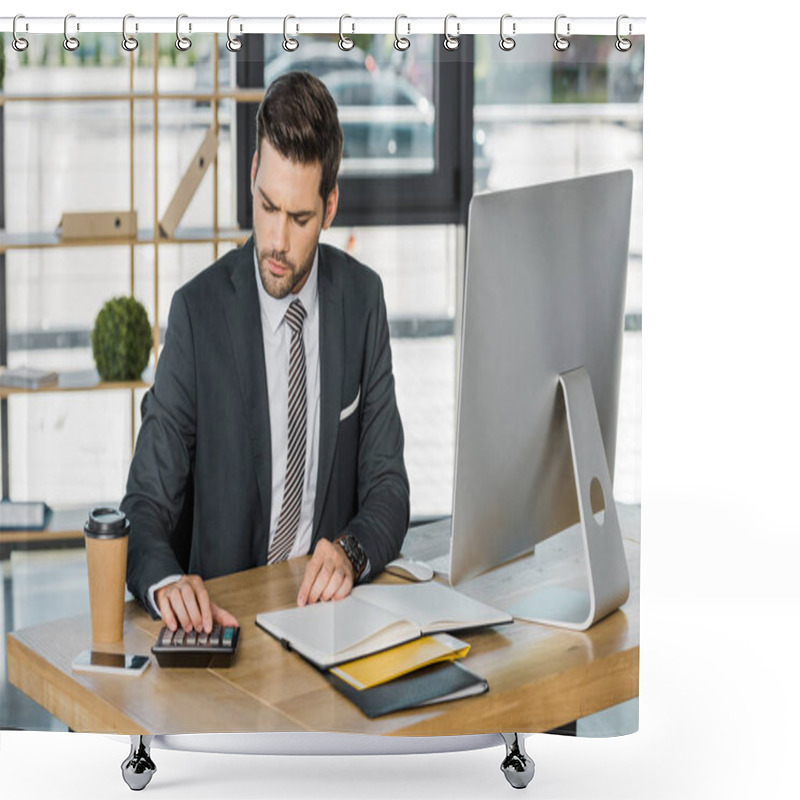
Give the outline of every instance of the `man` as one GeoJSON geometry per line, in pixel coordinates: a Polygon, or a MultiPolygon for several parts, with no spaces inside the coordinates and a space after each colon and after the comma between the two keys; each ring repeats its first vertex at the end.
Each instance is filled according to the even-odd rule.
{"type": "Polygon", "coordinates": [[[342,134],[334,101],[322,83],[307,73],[291,73],[276,80],[267,90],[257,115],[257,149],[252,161],[253,235],[244,246],[222,257],[175,293],[154,383],[143,402],[143,417],[122,506],[131,521],[127,574],[128,588],[172,629],[211,631],[212,624],[237,625],[236,618],[210,600],[204,579],[312,552],[296,597],[299,605],[344,598],[358,581],[376,575],[398,553],[409,521],[409,487],[403,460],[403,433],[395,398],[387,318],[381,283],[376,274],[339,250],[318,243],[320,232],[332,224],[338,205],[337,175],[342,153],[342,134]],[[189,533],[181,550],[181,529],[189,533]]]}

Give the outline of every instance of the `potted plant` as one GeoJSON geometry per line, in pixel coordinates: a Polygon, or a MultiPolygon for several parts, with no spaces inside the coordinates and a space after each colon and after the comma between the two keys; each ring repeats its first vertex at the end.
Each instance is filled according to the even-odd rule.
{"type": "Polygon", "coordinates": [[[98,373],[103,381],[121,381],[138,380],[147,364],[153,344],[152,329],[144,306],[133,297],[120,296],[107,301],[98,314],[91,335],[92,350],[98,373]]]}

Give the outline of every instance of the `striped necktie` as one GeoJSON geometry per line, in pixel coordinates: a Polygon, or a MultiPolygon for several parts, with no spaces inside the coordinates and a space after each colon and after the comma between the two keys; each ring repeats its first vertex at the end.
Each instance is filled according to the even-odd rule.
{"type": "Polygon", "coordinates": [[[305,473],[306,447],[306,368],[302,329],[306,311],[298,298],[292,302],[284,317],[291,330],[288,400],[288,432],[287,463],[283,499],[275,536],[270,546],[267,560],[269,564],[287,559],[295,539],[300,517],[305,473]]]}

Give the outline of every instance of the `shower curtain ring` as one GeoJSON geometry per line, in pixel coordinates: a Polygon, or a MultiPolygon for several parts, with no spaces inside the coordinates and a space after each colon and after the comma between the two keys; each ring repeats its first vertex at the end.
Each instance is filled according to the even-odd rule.
{"type": "MultiPolygon", "coordinates": [[[[242,47],[242,42],[240,39],[233,36],[231,30],[231,25],[232,21],[240,18],[235,15],[228,16],[227,25],[227,39],[226,46],[229,52],[238,52],[242,47]]],[[[240,30],[241,32],[241,25],[240,30]]]]}
{"type": "MultiPolygon", "coordinates": [[[[77,15],[73,14],[66,14],[64,21],[64,38],[63,47],[70,52],[77,50],[80,44],[79,40],[75,37],[69,35],[68,30],[68,24],[70,19],[74,19],[77,15]]],[[[77,25],[75,30],[79,30],[79,25],[77,25]]]]}
{"type": "MultiPolygon", "coordinates": [[[[188,14],[179,14],[176,19],[176,40],[175,45],[178,50],[184,52],[190,49],[192,45],[191,39],[181,34],[180,27],[181,20],[188,18],[188,14]]],[[[192,28],[191,23],[189,23],[189,31],[191,34],[192,28]]]]}
{"type": "MultiPolygon", "coordinates": [[[[288,24],[289,20],[293,20],[297,18],[291,15],[287,15],[284,19],[283,33],[284,39],[282,46],[288,52],[293,52],[297,50],[299,46],[299,41],[295,38],[293,38],[288,35],[288,24]]],[[[299,32],[299,26],[296,25],[296,32],[299,32]]]]}
{"type": "MultiPolygon", "coordinates": [[[[501,49],[507,52],[514,49],[516,42],[513,36],[509,36],[504,33],[504,24],[506,19],[512,19],[512,14],[505,14],[501,17],[500,24],[500,40],[499,45],[501,49]]],[[[512,34],[516,35],[516,23],[512,21],[512,34]]]]}
{"type": "MultiPolygon", "coordinates": [[[[129,52],[132,52],[137,49],[139,44],[137,39],[129,34],[127,31],[127,24],[129,19],[134,19],[134,15],[128,14],[124,16],[122,24],[122,40],[121,45],[123,49],[129,52]]],[[[138,30],[138,24],[134,27],[138,30]]]]}
{"type": "MultiPolygon", "coordinates": [[[[407,16],[400,14],[395,19],[395,38],[394,45],[395,49],[402,52],[408,49],[411,43],[409,39],[405,37],[400,37],[399,32],[399,21],[402,19],[407,19],[407,16]]],[[[407,22],[407,33],[410,33],[410,24],[407,22]]]]}
{"type": "Polygon", "coordinates": [[[457,15],[453,14],[449,14],[445,17],[444,26],[444,32],[443,47],[449,51],[457,50],[460,44],[459,38],[460,32],[460,22],[456,22],[456,36],[451,36],[448,31],[448,23],[450,19],[457,19],[457,15]]]}
{"type": "MultiPolygon", "coordinates": [[[[621,15],[617,18],[616,31],[617,40],[615,44],[616,49],[621,52],[626,52],[630,50],[632,46],[632,43],[630,39],[622,36],[621,31],[621,21],[629,19],[628,15],[621,15]]],[[[628,36],[630,36],[632,32],[632,25],[629,21],[628,26],[628,36]]]]}
{"type": "MultiPolygon", "coordinates": [[[[339,48],[344,51],[352,50],[356,43],[350,38],[345,36],[343,32],[343,24],[345,19],[352,19],[351,15],[345,14],[340,17],[339,26],[339,34],[340,38],[338,44],[339,48]]],[[[355,33],[355,25],[352,23],[352,33],[355,33]]]]}
{"type": "MultiPolygon", "coordinates": [[[[557,51],[562,52],[568,48],[570,44],[569,40],[559,33],[558,28],[559,20],[568,18],[564,14],[560,14],[555,17],[554,30],[554,35],[555,37],[553,45],[557,51]]],[[[571,26],[570,22],[567,22],[567,36],[571,35],[571,26]]]]}
{"type": "Polygon", "coordinates": [[[17,30],[17,24],[19,19],[25,19],[24,15],[18,14],[13,18],[12,29],[13,40],[12,41],[12,47],[18,52],[23,52],[28,48],[29,44],[28,40],[18,35],[17,30]]]}

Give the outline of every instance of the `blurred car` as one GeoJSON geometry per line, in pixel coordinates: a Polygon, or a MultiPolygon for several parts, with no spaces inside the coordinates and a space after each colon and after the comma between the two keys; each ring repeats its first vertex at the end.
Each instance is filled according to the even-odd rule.
{"type": "MultiPolygon", "coordinates": [[[[278,77],[293,71],[309,71],[325,83],[337,105],[344,136],[342,175],[429,174],[435,170],[435,107],[425,94],[405,78],[389,68],[381,68],[373,56],[358,47],[343,52],[334,41],[304,41],[297,51],[287,53],[281,50],[272,58],[267,55],[264,71],[264,87],[268,85],[278,77]]],[[[474,139],[474,165],[476,178],[483,184],[489,168],[481,139],[483,131],[477,130],[474,139]]],[[[197,61],[195,91],[212,91],[210,64],[197,61]]],[[[230,60],[220,55],[220,87],[231,81],[230,60]]]]}
{"type": "MultiPolygon", "coordinates": [[[[305,42],[293,53],[280,53],[264,67],[265,86],[279,76],[291,71],[309,71],[325,83],[337,105],[344,136],[342,175],[413,174],[430,174],[435,168],[435,107],[425,94],[404,77],[376,61],[374,57],[358,47],[342,52],[335,42],[305,42]]],[[[476,130],[473,144],[475,178],[481,185],[485,184],[490,165],[483,149],[483,130],[476,130]]]]}
{"type": "Polygon", "coordinates": [[[433,170],[435,149],[434,136],[435,113],[432,105],[423,94],[403,78],[390,72],[363,72],[349,70],[329,73],[323,78],[339,110],[339,117],[344,136],[343,173],[396,172],[400,171],[429,172],[433,170]]]}

